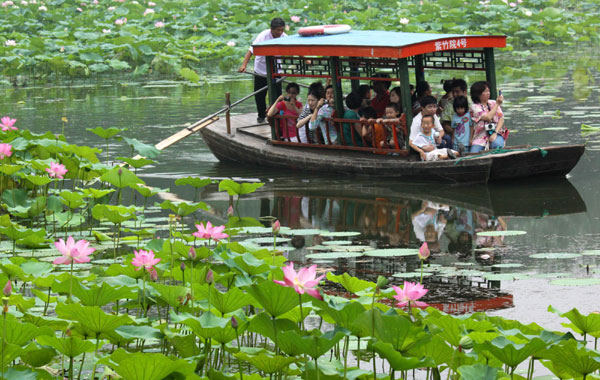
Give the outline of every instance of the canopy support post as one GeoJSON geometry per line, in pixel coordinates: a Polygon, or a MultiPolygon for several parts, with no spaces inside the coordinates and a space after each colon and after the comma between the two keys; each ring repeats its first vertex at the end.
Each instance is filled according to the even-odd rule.
{"type": "Polygon", "coordinates": [[[415,55],[413,59],[414,59],[415,67],[415,86],[420,82],[425,81],[424,67],[423,64],[423,56],[421,55],[415,55]]]}
{"type": "Polygon", "coordinates": [[[343,96],[341,82],[338,76],[339,70],[339,57],[330,57],[330,74],[332,81],[334,96],[334,101],[337,117],[340,118],[344,116],[343,96]]]}
{"type": "MultiPolygon", "coordinates": [[[[410,92],[409,70],[407,58],[401,58],[398,63],[399,69],[401,87],[402,107],[405,118],[407,129],[410,134],[410,127],[412,123],[412,104],[410,92]]],[[[405,137],[407,149],[409,148],[409,136],[405,137]]]]}
{"type": "MultiPolygon", "coordinates": [[[[271,56],[266,56],[266,70],[267,86],[268,90],[269,106],[275,103],[277,99],[277,94],[275,86],[275,80],[273,76],[274,70],[273,71],[274,65],[274,58],[271,56]]],[[[271,123],[271,130],[272,140],[277,140],[277,135],[275,130],[277,122],[271,123]]]]}
{"type": "Polygon", "coordinates": [[[495,69],[495,62],[493,48],[484,48],[485,67],[486,73],[486,79],[489,84],[490,88],[490,99],[496,99],[498,95],[497,92],[496,78],[495,69]]]}

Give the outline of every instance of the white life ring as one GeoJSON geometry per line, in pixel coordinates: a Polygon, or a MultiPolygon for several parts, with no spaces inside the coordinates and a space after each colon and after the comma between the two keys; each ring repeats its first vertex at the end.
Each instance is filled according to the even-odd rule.
{"type": "Polygon", "coordinates": [[[301,36],[309,36],[322,35],[324,34],[329,35],[347,33],[351,31],[351,26],[346,24],[337,24],[333,25],[326,25],[303,27],[298,30],[298,34],[301,36]]]}

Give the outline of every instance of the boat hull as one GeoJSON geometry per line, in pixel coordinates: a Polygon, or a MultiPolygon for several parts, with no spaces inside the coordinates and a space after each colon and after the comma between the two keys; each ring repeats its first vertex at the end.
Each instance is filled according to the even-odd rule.
{"type": "Polygon", "coordinates": [[[446,160],[434,162],[422,162],[415,156],[403,157],[375,154],[370,152],[323,148],[316,145],[295,146],[271,144],[268,134],[268,126],[249,126],[247,115],[240,115],[236,121],[232,116],[232,134],[227,134],[224,121],[220,121],[200,131],[207,146],[219,160],[263,167],[297,171],[371,176],[416,182],[435,182],[468,184],[501,181],[539,176],[565,176],[577,163],[584,151],[583,145],[558,146],[543,148],[546,154],[542,155],[539,149],[528,148],[497,154],[488,154],[457,160],[446,160]],[[253,132],[253,127],[257,130],[262,129],[261,133],[253,132]]]}

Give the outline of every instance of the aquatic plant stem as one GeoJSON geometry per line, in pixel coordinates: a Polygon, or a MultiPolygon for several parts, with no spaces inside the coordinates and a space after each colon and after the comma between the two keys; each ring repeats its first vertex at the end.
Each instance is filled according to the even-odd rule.
{"type": "Polygon", "coordinates": [[[78,373],[78,375],[77,380],[79,380],[81,379],[81,375],[83,368],[85,360],[86,352],[84,352],[82,358],[82,359],[78,373]]]}
{"type": "Polygon", "coordinates": [[[423,260],[419,260],[421,261],[420,276],[420,284],[422,284],[423,280],[423,260]]]}
{"type": "Polygon", "coordinates": [[[4,353],[6,341],[6,316],[8,307],[5,303],[3,310],[3,325],[2,346],[2,351],[1,349],[2,359],[1,365],[2,373],[2,379],[4,379],[5,366],[4,359],[4,353]]]}
{"type": "Polygon", "coordinates": [[[70,267],[70,285],[69,296],[69,300],[73,299],[72,298],[73,279],[73,260],[71,260],[70,267]]]}
{"type": "Polygon", "coordinates": [[[146,317],[147,313],[147,310],[145,302],[145,295],[146,285],[145,287],[146,281],[146,273],[144,270],[143,277],[143,286],[142,299],[143,317],[146,317]]]}
{"type": "Polygon", "coordinates": [[[299,298],[300,316],[300,322],[302,330],[305,330],[303,314],[302,303],[302,295],[300,294],[298,294],[299,298]]]}
{"type": "MultiPolygon", "coordinates": [[[[240,380],[243,380],[243,373],[241,360],[239,357],[237,358],[238,364],[239,373],[240,377],[240,380]]],[[[241,351],[241,347],[240,343],[239,336],[237,328],[235,330],[236,334],[236,338],[238,350],[238,352],[241,351]]]]}

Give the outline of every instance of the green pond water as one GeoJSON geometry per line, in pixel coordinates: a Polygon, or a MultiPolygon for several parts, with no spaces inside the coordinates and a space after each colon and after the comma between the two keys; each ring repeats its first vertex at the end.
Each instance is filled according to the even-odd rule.
{"type": "MultiPolygon", "coordinates": [[[[365,178],[279,171],[219,162],[206,147],[199,135],[194,135],[165,150],[158,158],[156,165],[143,168],[139,173],[150,186],[173,189],[173,196],[186,200],[194,198],[193,188],[174,188],[173,180],[186,176],[231,177],[265,182],[265,187],[240,201],[240,212],[246,217],[275,216],[286,226],[298,229],[358,232],[356,236],[315,237],[315,231],[305,231],[304,241],[298,237],[292,242],[303,246],[295,251],[287,241],[284,246],[293,260],[315,262],[338,273],[345,271],[360,277],[373,279],[382,273],[397,282],[417,279],[414,273],[420,271],[417,257],[396,255],[403,252],[373,249],[416,248],[427,238],[434,250],[424,283],[432,289],[430,302],[456,304],[449,307],[463,311],[472,310],[464,302],[479,298],[512,297],[498,314],[526,322],[535,321],[547,327],[559,327],[557,318],[545,310],[549,303],[563,311],[575,306],[583,312],[598,310],[597,295],[600,290],[600,229],[599,166],[600,134],[581,136],[581,124],[600,126],[600,68],[597,51],[586,48],[567,51],[553,48],[539,53],[528,51],[519,59],[505,53],[498,57],[498,84],[506,99],[503,107],[511,133],[510,144],[549,145],[563,143],[587,143],[586,153],[567,179],[462,187],[410,184],[365,178]],[[477,237],[476,232],[505,230],[527,232],[503,237],[477,237]]],[[[152,145],[223,106],[225,92],[230,91],[233,101],[252,91],[251,77],[240,74],[206,77],[206,83],[196,86],[171,81],[107,78],[39,85],[33,82],[19,88],[1,87],[0,114],[17,118],[19,126],[37,132],[49,130],[59,133],[63,126],[60,118],[68,117],[64,132],[71,142],[105,148],[104,141],[85,129],[99,126],[129,128],[125,135],[152,145]]],[[[221,224],[230,200],[213,186],[204,189],[201,195],[213,208],[212,213],[197,216],[221,224]]],[[[435,92],[441,92],[440,79],[463,76],[470,83],[482,79],[482,73],[453,72],[442,75],[425,73],[435,92]]],[[[109,145],[110,157],[131,156],[130,149],[122,142],[109,145]]],[[[253,101],[247,101],[234,109],[240,113],[255,111],[253,101]]]]}

